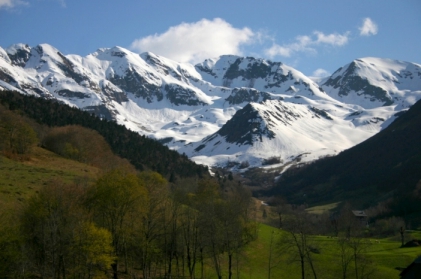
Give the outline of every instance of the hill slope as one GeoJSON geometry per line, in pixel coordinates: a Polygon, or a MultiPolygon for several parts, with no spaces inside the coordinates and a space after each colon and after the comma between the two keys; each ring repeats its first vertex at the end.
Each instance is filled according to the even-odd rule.
{"type": "MultiPolygon", "coordinates": [[[[356,201],[361,205],[368,205],[380,200],[384,200],[392,196],[396,199],[407,200],[406,204],[411,208],[411,199],[415,186],[421,179],[421,101],[419,101],[385,129],[363,143],[342,152],[337,156],[323,159],[297,169],[290,170],[284,173],[270,193],[284,195],[296,203],[324,203],[349,199],[356,201]]],[[[420,210],[414,208],[405,210],[420,210]]]]}
{"type": "Polygon", "coordinates": [[[79,125],[96,131],[104,137],[114,153],[126,159],[138,169],[150,169],[158,172],[167,177],[174,176],[187,177],[208,175],[207,168],[196,164],[188,159],[187,157],[169,149],[155,140],[144,137],[112,121],[103,120],[89,113],[68,106],[54,100],[48,100],[31,96],[27,96],[14,92],[4,91],[0,91],[0,103],[11,110],[18,111],[33,119],[39,123],[52,126],[79,125]]]}

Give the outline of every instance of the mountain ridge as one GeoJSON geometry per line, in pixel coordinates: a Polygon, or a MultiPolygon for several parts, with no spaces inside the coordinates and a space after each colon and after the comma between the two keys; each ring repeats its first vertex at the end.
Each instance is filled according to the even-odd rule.
{"type": "Polygon", "coordinates": [[[334,155],[367,139],[386,127],[396,118],[397,113],[406,110],[421,97],[421,66],[414,63],[378,58],[367,58],[357,59],[342,67],[323,82],[317,83],[297,70],[280,62],[275,62],[259,58],[226,55],[194,65],[176,62],[149,52],[137,54],[121,47],[103,48],[84,57],[65,54],[45,43],[34,47],[22,44],[17,44],[5,49],[0,48],[0,89],[17,91],[26,94],[55,99],[72,106],[94,113],[103,118],[115,121],[131,130],[163,142],[172,149],[185,154],[198,163],[222,166],[228,161],[249,161],[251,167],[260,166],[264,159],[280,154],[286,164],[301,154],[306,154],[302,160],[311,161],[326,155],[334,155]],[[286,128],[280,107],[289,107],[290,115],[306,112],[305,121],[296,121],[286,128]],[[232,125],[234,117],[243,129],[250,132],[247,136],[232,125]],[[222,148],[211,148],[208,144],[216,144],[212,138],[220,137],[219,144],[222,148]],[[247,110],[254,109],[257,117],[251,118],[247,110]],[[327,138],[340,139],[335,142],[327,138]]]}

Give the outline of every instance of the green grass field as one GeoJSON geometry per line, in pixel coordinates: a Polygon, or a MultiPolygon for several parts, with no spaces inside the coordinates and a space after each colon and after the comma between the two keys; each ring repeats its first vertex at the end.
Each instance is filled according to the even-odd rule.
{"type": "Polygon", "coordinates": [[[337,202],[333,203],[324,205],[310,207],[305,210],[309,213],[316,214],[322,214],[330,211],[331,210],[335,209],[340,203],[341,202],[337,202]]]}
{"type": "MultiPolygon", "coordinates": [[[[301,278],[301,272],[299,262],[295,260],[291,252],[282,249],[279,240],[282,233],[280,230],[263,224],[259,224],[258,229],[258,238],[247,247],[235,261],[233,271],[233,278],[269,279],[269,262],[271,242],[272,242],[272,256],[271,263],[270,278],[275,279],[286,278],[290,279],[301,278]],[[237,261],[238,263],[239,277],[237,277],[237,261]]],[[[368,266],[372,273],[369,278],[380,279],[399,278],[400,271],[395,268],[403,268],[409,265],[417,256],[421,255],[421,247],[407,248],[400,248],[400,242],[395,240],[387,239],[370,239],[369,246],[364,254],[371,262],[368,266]]],[[[315,268],[318,278],[325,279],[334,279],[341,278],[341,272],[338,254],[336,250],[336,245],[337,239],[325,236],[314,236],[310,238],[312,245],[318,248],[320,254],[313,254],[315,268]]],[[[215,273],[212,268],[211,262],[207,262],[206,271],[207,278],[216,278],[215,273]]],[[[309,267],[306,270],[306,278],[314,278],[309,267]]],[[[223,278],[228,278],[227,267],[227,262],[224,262],[225,273],[223,278]]],[[[348,278],[355,278],[352,266],[351,268],[348,278]]],[[[411,236],[413,238],[419,238],[420,234],[419,232],[411,236]]]]}

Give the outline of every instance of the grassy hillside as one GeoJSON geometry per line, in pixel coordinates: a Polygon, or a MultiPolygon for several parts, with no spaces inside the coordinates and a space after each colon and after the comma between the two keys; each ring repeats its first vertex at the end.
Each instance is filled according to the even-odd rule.
{"type": "Polygon", "coordinates": [[[55,179],[59,179],[65,182],[70,183],[77,179],[92,179],[96,178],[100,171],[98,168],[91,166],[72,160],[66,159],[54,153],[39,147],[34,147],[26,160],[21,161],[11,160],[4,156],[0,155],[0,201],[4,203],[12,203],[23,200],[37,192],[42,186],[55,179]]]}

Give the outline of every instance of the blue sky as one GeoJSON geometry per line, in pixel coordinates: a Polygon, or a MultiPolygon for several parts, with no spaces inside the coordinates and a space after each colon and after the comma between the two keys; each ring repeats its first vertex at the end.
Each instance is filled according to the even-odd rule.
{"type": "Polygon", "coordinates": [[[326,75],[357,58],[371,56],[404,60],[421,64],[421,0],[291,0],[287,1],[279,0],[204,1],[198,0],[122,0],[118,1],[90,0],[0,0],[0,46],[5,48],[15,43],[24,43],[34,46],[41,43],[51,44],[65,54],[76,54],[84,56],[102,47],[122,46],[136,52],[150,51],[177,61],[195,63],[224,54],[232,54],[265,58],[275,61],[279,61],[294,67],[307,75],[326,75]]]}

